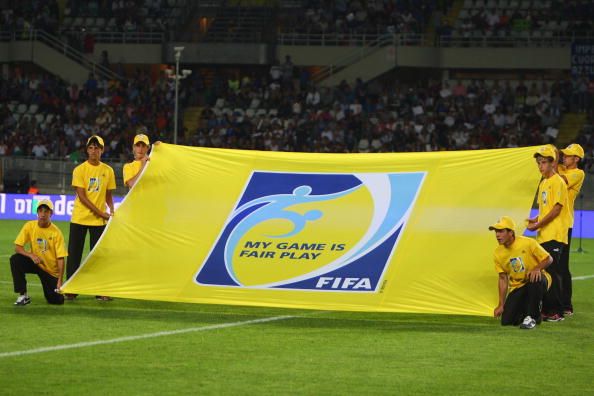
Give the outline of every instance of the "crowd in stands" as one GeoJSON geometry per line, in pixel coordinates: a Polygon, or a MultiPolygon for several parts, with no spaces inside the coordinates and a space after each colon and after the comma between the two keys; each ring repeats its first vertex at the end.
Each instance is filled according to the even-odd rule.
{"type": "MultiPolygon", "coordinates": [[[[22,155],[40,158],[70,158],[77,162],[85,157],[84,148],[86,139],[96,132],[105,138],[106,144],[104,157],[119,160],[129,159],[131,142],[137,128],[143,125],[150,126],[151,139],[168,140],[167,132],[172,130],[174,99],[174,82],[163,74],[153,78],[143,71],[138,71],[124,81],[98,79],[91,75],[83,86],[69,85],[52,75],[45,73],[26,72],[18,67],[13,67],[0,80],[0,155],[22,155]]],[[[181,83],[179,96],[182,107],[186,102],[186,90],[181,83]]]]}
{"type": "Polygon", "coordinates": [[[59,10],[56,0],[39,0],[35,1],[29,0],[0,0],[0,32],[27,31],[32,28],[42,29],[51,33],[57,33],[59,25],[59,10]]]}
{"type": "MultiPolygon", "coordinates": [[[[191,103],[203,107],[199,129],[189,132],[190,140],[184,140],[186,134],[180,127],[179,142],[188,145],[244,149],[316,152],[394,152],[456,150],[513,147],[554,143],[560,118],[565,111],[587,112],[592,125],[594,97],[594,82],[579,78],[554,81],[515,82],[494,80],[432,81],[410,84],[391,78],[364,83],[359,80],[353,85],[344,82],[332,88],[318,86],[299,74],[288,56],[284,63],[271,68],[270,72],[240,76],[216,75],[211,85],[205,84],[198,73],[180,87],[180,109],[191,103]]],[[[140,70],[124,82],[99,80],[91,75],[84,86],[70,85],[46,73],[26,72],[14,66],[0,80],[0,147],[0,155],[22,155],[40,158],[69,158],[75,162],[84,158],[84,145],[88,137],[95,133],[102,135],[107,143],[105,158],[128,160],[130,153],[130,142],[137,128],[143,125],[147,127],[152,140],[171,141],[174,95],[173,81],[163,74],[153,77],[140,70]]],[[[580,135],[579,141],[592,158],[594,147],[591,126],[580,135]]]]}
{"type": "Polygon", "coordinates": [[[339,0],[335,1],[309,0],[300,11],[281,20],[281,30],[286,33],[362,34],[403,33],[423,33],[434,10],[438,8],[445,11],[453,2],[452,0],[406,0],[402,1],[390,0],[339,0]]]}
{"type": "Polygon", "coordinates": [[[559,120],[564,111],[586,111],[594,101],[594,89],[585,93],[579,91],[581,79],[570,80],[518,82],[473,80],[448,82],[430,81],[419,84],[408,84],[394,80],[374,81],[368,84],[359,81],[353,85],[344,82],[333,88],[318,87],[294,76],[289,58],[283,65],[273,66],[268,76],[231,78],[226,83],[217,84],[202,115],[202,124],[190,144],[202,146],[248,149],[317,152],[387,152],[453,150],[512,147],[553,143],[557,135],[559,120]]]}

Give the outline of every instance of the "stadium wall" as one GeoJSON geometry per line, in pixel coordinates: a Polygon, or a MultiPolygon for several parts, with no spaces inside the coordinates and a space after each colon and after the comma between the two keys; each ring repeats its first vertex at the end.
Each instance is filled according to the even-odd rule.
{"type": "Polygon", "coordinates": [[[95,46],[93,55],[96,61],[100,61],[103,50],[107,52],[111,63],[134,64],[158,64],[163,63],[162,46],[161,44],[112,44],[98,43],[95,46]]]}
{"type": "MultiPolygon", "coordinates": [[[[502,69],[570,69],[570,48],[445,48],[406,46],[396,46],[394,53],[394,66],[407,67],[452,68],[502,69]]],[[[285,46],[278,46],[278,59],[282,60],[289,54],[296,65],[329,65],[342,58],[346,58],[350,55],[354,55],[361,49],[357,47],[307,46],[285,46]]]]}
{"type": "Polygon", "coordinates": [[[89,70],[84,67],[53,48],[37,40],[23,41],[4,42],[0,43],[0,58],[4,62],[32,62],[65,80],[71,83],[83,84],[88,77],[89,70]]]}

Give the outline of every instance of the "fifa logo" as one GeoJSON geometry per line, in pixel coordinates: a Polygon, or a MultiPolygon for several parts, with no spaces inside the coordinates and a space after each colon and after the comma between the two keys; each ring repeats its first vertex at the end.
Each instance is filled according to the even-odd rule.
{"type": "Polygon", "coordinates": [[[373,292],[377,290],[401,234],[413,208],[425,176],[424,172],[404,173],[319,174],[268,172],[253,172],[206,260],[202,264],[196,275],[196,282],[201,285],[272,289],[373,292]]]}

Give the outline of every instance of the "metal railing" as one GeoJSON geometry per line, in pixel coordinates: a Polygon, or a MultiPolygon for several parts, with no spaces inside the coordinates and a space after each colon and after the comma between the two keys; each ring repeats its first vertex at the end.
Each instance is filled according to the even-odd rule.
{"type": "MultiPolygon", "coordinates": [[[[165,33],[160,29],[158,30],[152,30],[140,32],[109,31],[95,31],[91,32],[94,38],[95,42],[121,44],[162,44],[165,40],[165,33]]],[[[82,31],[74,29],[67,29],[62,31],[63,34],[70,35],[77,34],[75,35],[80,35],[82,31]]]]}
{"type": "Polygon", "coordinates": [[[392,37],[392,34],[367,33],[363,34],[355,33],[282,33],[278,35],[278,45],[311,46],[366,46],[377,41],[382,37],[392,37]]]}
{"type": "Polygon", "coordinates": [[[594,41],[594,35],[557,34],[550,36],[544,36],[540,34],[511,34],[504,37],[499,36],[477,35],[464,36],[459,34],[436,36],[435,42],[428,42],[425,34],[407,33],[368,33],[364,34],[346,33],[281,33],[278,37],[278,44],[282,45],[325,46],[366,46],[384,37],[394,37],[395,46],[424,46],[429,45],[435,47],[554,47],[558,48],[570,46],[573,42],[580,41],[590,42],[594,41]]]}
{"type": "Polygon", "coordinates": [[[466,36],[460,35],[442,35],[437,38],[436,47],[544,47],[555,48],[571,46],[573,42],[584,40],[585,41],[594,41],[594,35],[573,35],[559,34],[547,37],[539,35],[529,34],[515,34],[503,37],[499,36],[475,35],[466,36]]]}

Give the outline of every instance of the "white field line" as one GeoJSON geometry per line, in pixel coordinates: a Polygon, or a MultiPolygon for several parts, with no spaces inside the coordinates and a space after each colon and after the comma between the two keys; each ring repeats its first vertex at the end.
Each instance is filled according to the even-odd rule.
{"type": "Polygon", "coordinates": [[[589,279],[594,278],[594,275],[584,275],[586,276],[581,276],[573,277],[572,280],[585,280],[589,279]]]}
{"type": "Polygon", "coordinates": [[[28,355],[62,350],[82,348],[93,346],[111,344],[165,336],[197,332],[209,331],[249,325],[284,320],[294,318],[297,316],[277,316],[271,317],[244,321],[220,324],[167,331],[163,331],[132,336],[127,336],[104,340],[98,340],[71,344],[67,344],[17,351],[0,353],[0,358],[28,355]]]}
{"type": "MultiPolygon", "coordinates": [[[[0,353],[0,358],[18,356],[41,353],[61,350],[82,348],[91,346],[111,344],[138,340],[166,336],[196,332],[209,331],[227,328],[243,326],[253,324],[264,323],[295,318],[298,316],[287,316],[285,315],[251,320],[213,325],[209,326],[197,327],[167,331],[143,334],[134,336],[128,336],[105,340],[98,340],[71,344],[67,344],[17,351],[0,353]]],[[[583,276],[573,277],[572,280],[584,280],[594,278],[594,274],[583,276]]],[[[4,281],[0,281],[0,283],[9,284],[13,282],[4,281]]]]}

